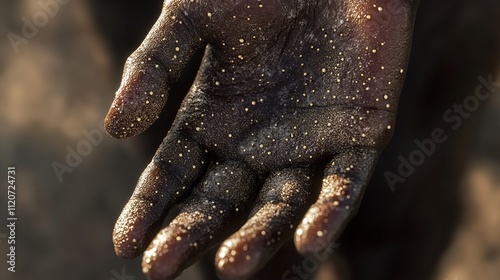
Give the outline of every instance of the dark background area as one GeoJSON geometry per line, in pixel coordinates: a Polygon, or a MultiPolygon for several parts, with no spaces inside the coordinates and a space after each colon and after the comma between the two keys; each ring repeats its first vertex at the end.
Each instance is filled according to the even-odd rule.
{"type": "MultiPolygon", "coordinates": [[[[101,132],[103,139],[70,173],[64,173],[61,183],[51,167],[54,162],[65,163],[68,149],[75,149],[86,139],[84,131],[97,131],[118,86],[125,58],[139,45],[160,12],[162,1],[104,1],[90,0],[72,1],[60,6],[59,12],[15,53],[7,37],[8,32],[21,33],[24,17],[30,18],[41,9],[36,1],[0,1],[0,177],[5,190],[0,192],[0,221],[6,221],[6,166],[17,166],[17,265],[15,274],[7,273],[4,260],[0,268],[0,279],[117,279],[122,273],[144,280],[140,267],[140,259],[124,260],[114,256],[111,234],[114,223],[132,191],[137,179],[166,133],[184,93],[188,90],[199,62],[195,59],[173,90],[169,105],[158,122],[145,133],[131,140],[118,141],[101,132]]],[[[331,280],[426,279],[451,280],[500,279],[500,99],[497,92],[484,102],[455,131],[443,118],[443,113],[475,94],[479,76],[500,82],[500,2],[496,0],[451,0],[429,1],[423,0],[417,18],[411,59],[406,82],[401,98],[394,138],[381,157],[358,213],[337,242],[333,255],[311,274],[311,279],[331,280]],[[414,141],[429,138],[435,128],[442,128],[449,138],[403,182],[396,184],[393,192],[383,175],[388,171],[397,173],[400,156],[407,158],[417,147],[414,141]]],[[[294,265],[302,265],[303,261],[289,242],[255,279],[282,279],[282,274],[294,265]]],[[[213,279],[213,252],[182,275],[181,279],[213,279]]],[[[0,226],[0,253],[7,252],[6,240],[2,238],[8,229],[0,226]]]]}

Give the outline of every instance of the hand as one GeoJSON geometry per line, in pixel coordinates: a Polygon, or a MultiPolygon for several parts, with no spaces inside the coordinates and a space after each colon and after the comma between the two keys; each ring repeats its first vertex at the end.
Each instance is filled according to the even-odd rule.
{"type": "Polygon", "coordinates": [[[209,249],[222,242],[216,257],[216,267],[221,278],[244,278],[253,275],[293,234],[297,250],[306,256],[324,250],[339,234],[355,211],[380,153],[390,139],[407,62],[416,3],[405,0],[330,0],[248,0],[222,1],[171,0],[165,2],[161,16],[141,46],[127,60],[122,83],[105,121],[106,130],[116,138],[127,138],[141,133],[157,119],[166,103],[170,87],[197,49],[207,48],[195,82],[180,108],[172,128],[142,175],[130,200],[117,221],[113,236],[116,251],[119,256],[130,258],[140,255],[144,250],[143,269],[150,279],[173,279],[209,249]],[[160,230],[164,217],[177,205],[180,212],[167,227],[160,230]]]}

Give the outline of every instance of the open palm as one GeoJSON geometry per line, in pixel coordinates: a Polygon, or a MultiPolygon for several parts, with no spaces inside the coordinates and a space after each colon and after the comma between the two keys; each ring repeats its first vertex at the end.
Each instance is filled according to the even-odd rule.
{"type": "Polygon", "coordinates": [[[250,0],[224,1],[166,0],[161,16],[142,45],[127,61],[123,81],[106,119],[106,130],[116,138],[127,138],[142,132],[157,119],[167,100],[169,89],[196,50],[206,47],[204,58],[195,82],[180,108],[172,128],[138,182],[137,187],[115,226],[114,241],[117,254],[124,257],[136,257],[146,250],[143,261],[144,272],[152,279],[172,279],[206,251],[222,242],[216,257],[216,265],[221,278],[244,278],[252,275],[295,233],[294,241],[299,252],[306,255],[324,250],[337,236],[355,211],[380,153],[390,139],[406,65],[416,4],[406,0],[343,1],[339,0],[250,0]],[[167,227],[160,230],[163,220],[171,209],[179,205],[179,213],[167,227]]]}

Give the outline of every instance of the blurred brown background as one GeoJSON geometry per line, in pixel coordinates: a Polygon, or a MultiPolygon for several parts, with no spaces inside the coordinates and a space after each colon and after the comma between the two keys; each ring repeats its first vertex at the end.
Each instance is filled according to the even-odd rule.
{"type": "MultiPolygon", "coordinates": [[[[141,173],[168,129],[178,104],[196,72],[197,60],[192,63],[172,95],[172,104],[153,128],[133,140],[119,141],[97,131],[118,86],[124,60],[140,43],[160,12],[162,1],[69,0],[58,9],[28,42],[19,44],[17,55],[8,37],[11,32],[21,35],[25,17],[30,21],[43,10],[37,0],[18,1],[0,0],[0,177],[2,181],[0,219],[3,226],[6,216],[6,170],[9,165],[17,166],[17,265],[15,274],[6,271],[5,260],[0,266],[0,279],[145,279],[140,270],[140,260],[122,260],[114,255],[111,234],[114,223],[141,173]],[[85,131],[103,135],[103,141],[91,145],[87,155],[59,180],[52,167],[54,161],[66,165],[67,149],[84,148],[85,131]]],[[[479,76],[500,82],[500,1],[496,0],[424,0],[418,13],[411,61],[399,108],[400,112],[393,140],[382,156],[359,211],[339,240],[333,255],[319,269],[307,274],[308,279],[333,280],[424,279],[451,280],[500,279],[500,99],[498,91],[468,116],[456,131],[443,118],[444,112],[475,94],[479,76]],[[436,147],[436,151],[402,183],[398,183],[393,193],[384,177],[386,171],[397,173],[400,155],[406,158],[416,149],[415,140],[429,138],[434,128],[443,128],[449,139],[436,147]]],[[[283,273],[295,265],[302,266],[303,260],[287,245],[256,279],[282,279],[283,273]]],[[[182,279],[215,279],[210,255],[182,275],[182,279]]],[[[0,226],[0,251],[6,260],[6,227],[0,226]]]]}

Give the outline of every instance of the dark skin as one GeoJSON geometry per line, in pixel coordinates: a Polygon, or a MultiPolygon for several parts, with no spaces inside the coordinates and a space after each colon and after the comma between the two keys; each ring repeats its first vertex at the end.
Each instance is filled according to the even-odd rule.
{"type": "Polygon", "coordinates": [[[209,1],[174,0],[165,2],[161,16],[141,46],[127,61],[122,82],[104,124],[112,136],[122,139],[134,136],[144,131],[158,118],[167,101],[170,85],[178,79],[182,70],[197,49],[206,48],[204,58],[195,81],[179,110],[175,122],[151,162],[143,173],[131,198],[117,221],[113,235],[116,252],[120,257],[132,258],[144,253],[143,269],[150,279],[173,279],[211,248],[220,244],[215,263],[220,277],[226,279],[248,278],[267,262],[283,243],[292,238],[299,253],[310,256],[325,249],[335,240],[355,212],[379,155],[391,138],[399,96],[404,78],[417,3],[400,0],[348,1],[330,0],[265,0],[209,1]],[[166,228],[160,229],[164,218],[177,205],[180,212],[166,228]]]}

